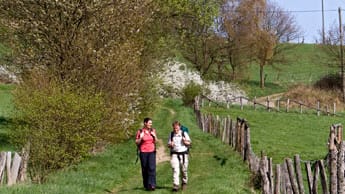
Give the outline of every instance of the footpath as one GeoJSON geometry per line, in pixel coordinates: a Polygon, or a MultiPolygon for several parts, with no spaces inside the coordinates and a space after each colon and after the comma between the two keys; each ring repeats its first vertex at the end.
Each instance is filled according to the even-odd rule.
{"type": "MultiPolygon", "coordinates": [[[[192,109],[184,107],[180,101],[176,100],[167,100],[161,108],[153,117],[153,126],[156,128],[158,137],[157,152],[157,187],[154,193],[172,193],[172,171],[170,165],[170,158],[169,151],[166,146],[167,139],[171,130],[171,124],[174,120],[178,120],[189,128],[190,134],[193,144],[191,150],[191,154],[189,170],[189,180],[187,190],[178,193],[203,193],[207,194],[214,193],[255,193],[250,183],[250,173],[246,164],[241,159],[237,153],[231,149],[231,147],[226,145],[219,140],[212,136],[204,133],[197,127],[194,114],[192,109]]],[[[124,181],[115,185],[112,189],[108,189],[108,193],[148,193],[143,188],[140,167],[140,161],[136,165],[132,164],[134,169],[131,175],[124,181]]]]}

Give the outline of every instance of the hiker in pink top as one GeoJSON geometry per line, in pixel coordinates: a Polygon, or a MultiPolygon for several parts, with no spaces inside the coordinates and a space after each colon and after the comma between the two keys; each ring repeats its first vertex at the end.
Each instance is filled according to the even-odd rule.
{"type": "Polygon", "coordinates": [[[136,136],[136,143],[139,148],[140,154],[141,167],[142,171],[143,183],[145,189],[150,191],[154,191],[156,187],[156,153],[155,142],[157,138],[156,135],[156,130],[152,128],[152,119],[150,118],[145,118],[144,121],[144,126],[143,128],[138,130],[136,136]]]}

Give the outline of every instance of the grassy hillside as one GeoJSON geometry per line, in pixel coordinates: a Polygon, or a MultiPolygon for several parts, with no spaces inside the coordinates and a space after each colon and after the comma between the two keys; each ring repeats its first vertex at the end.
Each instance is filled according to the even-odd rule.
{"type": "Polygon", "coordinates": [[[239,108],[226,109],[218,108],[210,108],[208,107],[203,109],[204,112],[211,112],[214,114],[221,116],[229,116],[232,118],[240,117],[246,119],[249,123],[251,131],[251,141],[254,151],[258,156],[262,150],[268,157],[272,157],[274,163],[282,163],[284,159],[288,157],[292,159],[295,154],[300,154],[302,160],[312,160],[321,159],[325,157],[328,151],[327,142],[329,133],[329,129],[332,124],[343,123],[343,117],[321,116],[316,116],[316,114],[306,114],[278,112],[268,112],[265,110],[253,110],[253,108],[246,107],[242,112],[239,108]]]}
{"type": "Polygon", "coordinates": [[[301,83],[308,84],[312,84],[321,77],[340,70],[335,67],[330,66],[329,61],[327,57],[321,50],[317,45],[311,44],[300,44],[302,45],[297,45],[292,49],[287,52],[285,56],[286,60],[285,64],[276,63],[271,66],[264,66],[264,73],[266,76],[265,89],[259,88],[259,82],[260,78],[259,73],[259,65],[252,65],[250,69],[250,76],[248,81],[241,83],[247,92],[249,96],[253,97],[256,96],[258,97],[286,91],[288,88],[290,86],[301,83]]]}
{"type": "MultiPolygon", "coordinates": [[[[252,193],[249,185],[250,175],[247,166],[243,163],[238,154],[217,139],[207,134],[202,133],[196,126],[196,122],[192,110],[188,108],[183,107],[181,101],[177,100],[165,100],[163,105],[156,112],[153,118],[153,125],[157,130],[159,138],[166,142],[171,128],[171,124],[173,120],[178,119],[185,125],[189,127],[190,133],[193,143],[189,174],[189,183],[187,193],[252,193]]],[[[148,193],[142,189],[140,169],[140,164],[135,164],[136,156],[136,149],[133,138],[120,144],[109,147],[105,152],[92,157],[78,166],[73,166],[58,173],[51,175],[47,184],[39,185],[29,184],[10,187],[0,187],[0,193],[52,193],[56,194],[95,193],[148,193]]],[[[154,193],[171,193],[172,183],[172,174],[170,162],[166,161],[159,164],[157,168],[157,189],[154,193]]]]}

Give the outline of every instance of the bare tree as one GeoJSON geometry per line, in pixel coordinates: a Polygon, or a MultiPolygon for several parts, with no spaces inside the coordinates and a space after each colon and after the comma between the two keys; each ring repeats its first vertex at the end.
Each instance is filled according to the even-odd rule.
{"type": "Polygon", "coordinates": [[[261,19],[259,33],[257,43],[258,48],[257,51],[257,58],[259,62],[260,68],[260,87],[264,89],[264,66],[268,65],[272,65],[275,63],[282,63],[286,62],[284,53],[288,50],[295,48],[297,44],[284,44],[290,41],[294,41],[298,39],[301,35],[301,31],[296,22],[294,17],[288,12],[286,12],[276,4],[274,2],[268,1],[267,4],[262,4],[263,8],[262,14],[259,15],[261,19]]]}

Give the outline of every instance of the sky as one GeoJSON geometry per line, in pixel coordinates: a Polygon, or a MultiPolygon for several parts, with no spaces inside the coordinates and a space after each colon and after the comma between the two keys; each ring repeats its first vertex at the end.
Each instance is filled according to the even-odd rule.
{"type": "MultiPolygon", "coordinates": [[[[277,3],[283,10],[288,11],[295,17],[297,23],[301,29],[304,34],[304,43],[315,43],[315,39],[319,39],[319,33],[322,29],[322,0],[270,0],[277,3]]],[[[339,24],[338,15],[338,8],[340,7],[342,10],[342,23],[345,24],[345,0],[323,0],[324,6],[324,21],[325,33],[330,26],[339,24]]],[[[302,41],[303,37],[302,38],[298,41],[302,41]]]]}

